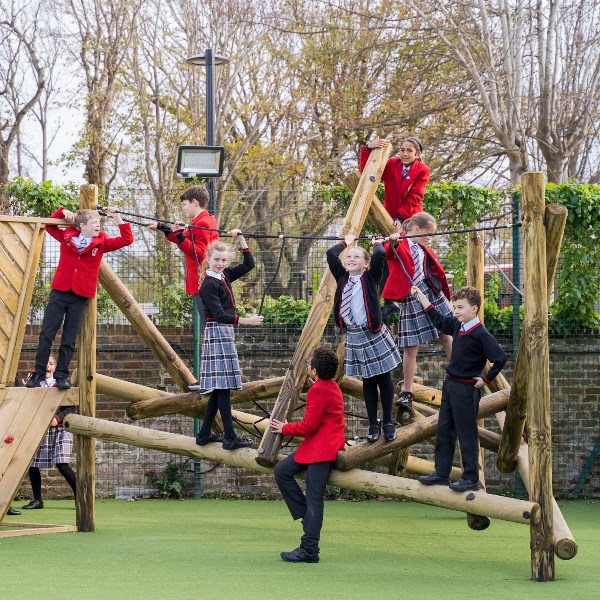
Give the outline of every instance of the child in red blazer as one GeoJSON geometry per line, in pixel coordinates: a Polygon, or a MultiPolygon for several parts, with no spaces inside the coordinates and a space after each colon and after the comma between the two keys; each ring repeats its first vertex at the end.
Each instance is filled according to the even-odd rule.
{"type": "MultiPolygon", "coordinates": [[[[399,157],[389,158],[382,175],[382,179],[384,186],[384,207],[394,220],[402,222],[417,213],[423,211],[422,201],[424,196],[424,192],[430,176],[430,169],[420,158],[423,150],[421,142],[415,137],[408,137],[401,141],[399,157]]],[[[360,149],[360,171],[362,172],[372,149],[384,147],[388,143],[385,139],[376,138],[360,149]]]]}
{"type": "Polygon", "coordinates": [[[63,327],[57,365],[55,374],[56,386],[60,390],[70,389],[68,378],[70,361],[74,352],[76,339],[88,300],[96,296],[98,275],[103,254],[130,245],[133,241],[131,226],[123,221],[115,207],[108,207],[107,212],[119,226],[121,236],[110,238],[100,231],[100,218],[94,210],[80,210],[75,213],[62,208],[52,213],[51,218],[62,218],[75,224],[63,230],[55,225],[46,225],[46,231],[60,243],[60,252],[59,263],[52,282],[49,302],[45,309],[35,362],[35,371],[25,386],[32,389],[46,379],[46,368],[55,336],[62,323],[63,327]]]}
{"type": "Polygon", "coordinates": [[[315,563],[319,561],[319,541],[323,518],[325,488],[338,453],[345,445],[344,431],[345,427],[343,395],[338,385],[333,379],[338,368],[338,360],[335,352],[319,346],[314,352],[309,364],[309,376],[316,381],[307,393],[305,415],[301,422],[285,423],[275,419],[271,420],[271,429],[283,435],[301,437],[305,438],[296,451],[275,465],[274,473],[277,484],[294,520],[302,519],[304,533],[301,539],[301,545],[293,551],[280,553],[281,558],[288,562],[304,562],[315,563]],[[294,478],[297,473],[306,470],[306,496],[294,478]]]}
{"type": "Polygon", "coordinates": [[[384,245],[390,274],[382,292],[383,299],[391,301],[399,301],[402,310],[397,345],[404,350],[403,357],[404,390],[396,404],[404,409],[404,419],[412,414],[413,389],[417,355],[419,345],[439,338],[449,360],[452,347],[452,338],[444,333],[439,334],[436,328],[424,312],[419,302],[410,292],[413,285],[422,290],[429,300],[442,315],[450,314],[451,310],[447,300],[451,295],[444,270],[433,251],[425,245],[437,228],[436,219],[428,213],[422,212],[412,216],[402,224],[402,233],[396,232],[389,236],[389,241],[384,245]]]}

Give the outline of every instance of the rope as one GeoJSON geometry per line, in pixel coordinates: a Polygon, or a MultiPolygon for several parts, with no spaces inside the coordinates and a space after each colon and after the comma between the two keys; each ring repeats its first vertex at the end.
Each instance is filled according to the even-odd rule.
{"type": "Polygon", "coordinates": [[[485,247],[480,236],[478,234],[476,237],[482,247],[484,251],[492,261],[500,273],[504,278],[513,290],[517,292],[524,299],[524,294],[515,286],[510,279],[505,273],[489,251],[485,247]]]}

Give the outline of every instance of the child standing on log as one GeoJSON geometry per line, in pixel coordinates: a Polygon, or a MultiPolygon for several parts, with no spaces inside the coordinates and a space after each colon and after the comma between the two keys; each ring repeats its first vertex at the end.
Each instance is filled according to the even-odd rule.
{"type": "Polygon", "coordinates": [[[117,250],[133,243],[133,237],[130,224],[124,222],[116,207],[108,207],[107,212],[119,226],[120,237],[108,237],[100,230],[101,224],[98,212],[87,209],[74,212],[61,208],[52,214],[51,218],[64,219],[75,224],[63,230],[58,225],[46,225],[46,231],[61,244],[59,262],[51,286],[52,290],[44,314],[39,339],[39,345],[35,360],[35,371],[25,386],[33,389],[46,379],[46,370],[53,342],[57,332],[62,323],[62,335],[55,375],[57,388],[62,391],[71,388],[68,378],[70,362],[75,349],[75,343],[81,324],[85,309],[90,298],[95,298],[101,261],[104,253],[117,250]]]}
{"type": "Polygon", "coordinates": [[[422,306],[425,313],[440,331],[452,336],[453,340],[451,359],[446,368],[447,376],[443,384],[435,449],[435,472],[417,479],[424,485],[447,485],[453,490],[459,492],[479,489],[479,444],[477,422],[481,389],[499,374],[507,359],[506,354],[477,317],[481,303],[481,296],[478,290],[469,286],[463,287],[452,296],[453,314],[444,315],[432,304],[420,288],[413,286],[411,292],[422,306]],[[449,483],[457,436],[459,443],[463,467],[462,479],[449,483]],[[493,363],[487,375],[481,376],[487,361],[493,363]]]}
{"type": "Polygon", "coordinates": [[[196,437],[196,444],[203,445],[212,442],[221,442],[224,449],[230,450],[250,446],[253,440],[238,437],[233,426],[230,397],[232,389],[240,389],[242,385],[240,369],[234,335],[234,325],[260,325],[263,320],[263,316],[237,317],[234,298],[231,287],[232,282],[242,277],[255,267],[254,260],[244,237],[239,229],[235,229],[230,232],[234,240],[239,240],[243,255],[243,262],[233,267],[228,266],[232,247],[221,242],[213,242],[208,247],[200,289],[200,295],[204,308],[207,323],[203,334],[201,369],[199,384],[199,394],[211,393],[200,430],[196,437]],[[224,430],[224,437],[212,433],[211,428],[218,410],[220,414],[224,430]]]}
{"type": "MultiPolygon", "coordinates": [[[[382,175],[382,181],[384,185],[384,207],[393,219],[395,231],[400,231],[401,223],[423,210],[422,202],[424,197],[425,189],[430,177],[430,168],[420,159],[423,148],[419,139],[415,137],[407,137],[401,141],[399,157],[389,157],[382,175]]],[[[387,146],[388,140],[377,138],[360,148],[360,171],[362,172],[372,149],[387,146]]],[[[382,316],[384,321],[400,310],[396,303],[384,298],[384,305],[382,309],[382,316]]],[[[386,268],[381,285],[385,285],[388,276],[386,268]]]]}
{"type": "Polygon", "coordinates": [[[443,316],[451,312],[446,299],[450,299],[450,292],[444,270],[434,253],[426,244],[437,228],[436,219],[428,213],[421,212],[406,220],[402,226],[402,232],[396,232],[390,235],[385,247],[390,276],[387,280],[382,293],[384,299],[400,302],[402,312],[399,326],[398,347],[403,349],[403,362],[404,390],[396,403],[400,407],[403,421],[413,416],[412,402],[414,398],[413,389],[418,349],[420,345],[439,338],[449,360],[451,352],[452,338],[444,333],[439,334],[434,325],[424,313],[418,299],[410,294],[411,287],[416,285],[443,316]]]}
{"type": "Polygon", "coordinates": [[[343,448],[345,443],[344,403],[342,393],[337,383],[333,379],[337,371],[338,361],[336,354],[328,349],[320,347],[315,349],[311,360],[307,361],[309,368],[309,376],[315,381],[306,394],[306,408],[303,420],[295,423],[285,423],[275,419],[271,419],[271,427],[273,431],[286,436],[297,436],[305,438],[295,452],[276,464],[274,474],[278,486],[294,520],[302,519],[303,533],[300,546],[294,550],[279,554],[284,561],[315,563],[319,562],[319,543],[323,517],[325,488],[336,459],[337,452],[343,448]],[[302,491],[294,476],[305,469],[306,473],[306,496],[302,491]]]}
{"type": "Polygon", "coordinates": [[[337,282],[334,303],[334,318],[341,330],[347,332],[344,360],[345,375],[362,377],[365,403],[369,422],[367,442],[378,441],[381,432],[377,417],[378,389],[380,394],[383,416],[383,430],[386,441],[393,441],[396,437],[396,430],[392,415],[394,388],[391,372],[402,360],[391,333],[382,322],[380,303],[380,283],[385,262],[385,253],[381,238],[373,240],[373,258],[360,246],[349,248],[343,266],[339,257],[345,248],[354,242],[355,236],[347,236],[344,242],[335,245],[327,251],[328,265],[337,282]]]}
{"type": "MultiPolygon", "coordinates": [[[[73,434],[64,430],[63,425],[64,417],[76,411],[76,406],[61,406],[53,418],[50,426],[36,454],[28,472],[34,499],[27,504],[22,509],[43,509],[44,505],[42,497],[41,468],[47,469],[55,465],[72,490],[74,497],[76,493],[76,476],[69,464],[72,458],[73,448],[73,434]]],[[[57,366],[55,357],[51,355],[48,361],[45,379],[38,383],[38,387],[56,387],[56,381],[54,376],[57,366]]],[[[26,385],[33,375],[29,373],[28,379],[22,382],[26,385]]]]}

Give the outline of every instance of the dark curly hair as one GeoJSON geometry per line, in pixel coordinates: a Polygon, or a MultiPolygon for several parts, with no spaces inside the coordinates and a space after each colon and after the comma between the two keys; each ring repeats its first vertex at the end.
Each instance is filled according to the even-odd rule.
{"type": "Polygon", "coordinates": [[[333,379],[337,371],[338,365],[338,359],[336,353],[329,349],[322,347],[317,347],[314,352],[310,362],[311,367],[315,370],[319,378],[319,379],[328,380],[333,379]]]}
{"type": "Polygon", "coordinates": [[[473,306],[477,306],[479,312],[481,305],[481,295],[479,291],[475,288],[471,286],[465,286],[456,291],[452,296],[452,301],[463,299],[467,300],[468,303],[473,306]]]}

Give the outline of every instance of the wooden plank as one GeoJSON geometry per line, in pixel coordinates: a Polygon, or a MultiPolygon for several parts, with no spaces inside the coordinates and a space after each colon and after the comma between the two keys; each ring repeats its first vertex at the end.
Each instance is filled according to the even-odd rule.
{"type": "Polygon", "coordinates": [[[0,539],[4,538],[17,537],[29,535],[40,535],[54,533],[62,533],[77,532],[77,526],[65,525],[53,525],[26,523],[0,521],[0,528],[16,528],[14,529],[0,530],[0,539]]]}
{"type": "Polygon", "coordinates": [[[4,275],[8,281],[15,289],[20,290],[23,280],[23,272],[12,260],[0,246],[0,270],[4,275]]]}
{"type": "Polygon", "coordinates": [[[4,225],[10,228],[18,237],[25,247],[26,248],[30,248],[33,237],[33,233],[37,224],[34,220],[30,220],[25,223],[11,220],[4,225]]]}
{"type": "Polygon", "coordinates": [[[6,357],[7,360],[3,367],[2,373],[0,377],[0,383],[5,383],[12,384],[16,375],[28,314],[32,299],[37,271],[39,267],[39,262],[43,246],[44,235],[45,231],[38,222],[33,233],[31,247],[28,259],[28,263],[23,279],[23,284],[20,289],[19,303],[15,320],[15,327],[8,346],[6,357]]]}
{"type": "Polygon", "coordinates": [[[55,414],[60,402],[61,392],[56,388],[49,388],[17,389],[22,398],[21,409],[17,415],[18,420],[14,422],[15,440],[11,445],[12,455],[7,465],[5,453],[0,454],[0,518],[2,518],[10,506],[12,499],[16,493],[35,454],[55,414]]]}
{"type": "Polygon", "coordinates": [[[14,287],[3,277],[0,277],[0,299],[6,306],[12,315],[14,316],[16,313],[18,305],[18,293],[14,287]]]}
{"type": "Polygon", "coordinates": [[[8,215],[0,215],[0,222],[21,223],[31,223],[44,225],[48,224],[53,225],[65,226],[69,226],[72,224],[64,219],[33,217],[14,216],[8,215]]]}
{"type": "Polygon", "coordinates": [[[31,230],[29,233],[29,238],[25,243],[15,232],[0,231],[0,245],[4,251],[19,267],[22,271],[26,268],[28,253],[29,255],[29,247],[31,243],[31,230]]]}
{"type": "Polygon", "coordinates": [[[0,391],[0,449],[5,444],[4,439],[9,435],[13,420],[19,409],[22,394],[19,392],[23,392],[18,388],[6,388],[0,391]]]}

